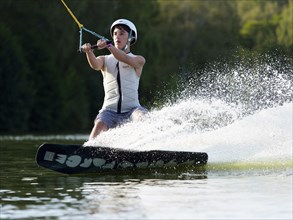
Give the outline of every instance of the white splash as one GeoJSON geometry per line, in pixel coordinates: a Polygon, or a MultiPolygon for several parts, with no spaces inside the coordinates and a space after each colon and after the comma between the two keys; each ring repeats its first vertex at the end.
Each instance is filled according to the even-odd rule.
{"type": "Polygon", "coordinates": [[[86,142],[85,145],[98,146],[106,146],[118,148],[141,150],[150,150],[157,149],[166,150],[207,152],[209,156],[209,162],[230,162],[284,160],[292,160],[292,84],[292,60],[282,60],[282,62],[270,61],[270,58],[265,57],[266,61],[260,60],[255,63],[247,62],[240,63],[233,68],[221,64],[219,68],[213,66],[203,74],[201,78],[191,79],[182,86],[182,91],[177,91],[175,101],[168,101],[168,104],[160,109],[152,110],[142,122],[128,123],[121,127],[104,132],[94,140],[86,142]]]}
{"type": "Polygon", "coordinates": [[[210,162],[232,162],[251,161],[263,159],[267,160],[292,159],[292,103],[287,103],[282,106],[263,110],[250,116],[239,119],[239,113],[234,109],[220,102],[209,104],[205,102],[188,100],[175,105],[151,112],[144,121],[129,123],[121,127],[103,133],[94,140],[86,142],[85,145],[98,146],[105,146],[128,149],[143,150],[151,150],[155,149],[166,150],[208,152],[210,162]],[[225,123],[227,124],[220,128],[220,122],[225,123]]]}

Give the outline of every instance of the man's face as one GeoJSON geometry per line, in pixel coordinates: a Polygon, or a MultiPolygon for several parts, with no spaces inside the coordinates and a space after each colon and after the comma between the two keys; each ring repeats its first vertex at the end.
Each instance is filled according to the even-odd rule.
{"type": "Polygon", "coordinates": [[[123,49],[125,46],[127,42],[128,38],[128,32],[121,27],[122,26],[117,26],[116,28],[115,26],[113,33],[113,37],[114,43],[116,48],[121,49],[123,49]]]}

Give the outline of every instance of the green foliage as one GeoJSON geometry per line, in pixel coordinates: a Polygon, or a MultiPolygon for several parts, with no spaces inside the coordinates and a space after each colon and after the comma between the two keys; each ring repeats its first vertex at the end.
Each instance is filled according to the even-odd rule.
{"type": "Polygon", "coordinates": [[[65,72],[68,73],[64,76],[62,85],[60,89],[62,102],[64,105],[62,109],[62,124],[66,125],[68,129],[73,131],[78,130],[82,130],[86,129],[90,118],[87,117],[89,110],[88,102],[90,102],[86,96],[86,90],[83,76],[81,74],[77,74],[74,68],[70,67],[68,71],[65,72]]]}
{"type": "Polygon", "coordinates": [[[242,27],[240,32],[242,39],[242,44],[245,48],[261,50],[265,49],[269,47],[274,47],[278,45],[292,46],[292,41],[293,35],[292,31],[293,27],[292,25],[293,19],[292,10],[293,12],[292,0],[288,1],[248,1],[250,2],[239,1],[238,4],[239,14],[241,18],[242,23],[242,27]]]}
{"type": "MultiPolygon", "coordinates": [[[[202,69],[209,63],[220,58],[227,61],[235,59],[235,51],[240,51],[239,56],[246,57],[269,50],[293,56],[293,21],[292,17],[293,5],[292,0],[251,1],[173,0],[64,0],[78,19],[85,27],[110,39],[109,28],[113,21],[119,18],[126,18],[131,20],[136,24],[138,31],[138,42],[132,48],[133,53],[143,55],[147,60],[141,80],[140,91],[141,103],[149,108],[156,107],[165,101],[161,97],[178,89],[180,80],[188,80],[191,74],[202,74],[203,71],[193,71],[202,69]]],[[[0,18],[0,84],[1,88],[0,103],[0,132],[47,131],[82,131],[89,130],[95,117],[102,104],[104,95],[103,91],[101,74],[91,69],[88,65],[84,54],[77,53],[79,41],[79,30],[77,25],[65,9],[60,0],[27,0],[23,1],[3,0],[0,4],[1,11],[0,18]]],[[[93,44],[98,40],[89,34],[84,32],[83,43],[88,42],[93,44]]],[[[96,55],[106,54],[106,51],[96,51],[96,55]]]]}
{"type": "Polygon", "coordinates": [[[280,19],[276,30],[277,36],[277,40],[280,45],[288,46],[288,47],[293,45],[293,5],[293,1],[289,1],[289,4],[284,6],[282,12],[280,16],[280,19]]]}
{"type": "Polygon", "coordinates": [[[30,113],[30,109],[33,103],[34,93],[34,85],[31,80],[32,74],[28,64],[25,59],[25,54],[22,47],[19,43],[19,39],[15,36],[14,36],[9,28],[2,24],[0,26],[0,40],[1,44],[0,57],[1,62],[0,69],[0,86],[1,90],[0,97],[0,131],[23,131],[28,130],[29,119],[30,113]]]}

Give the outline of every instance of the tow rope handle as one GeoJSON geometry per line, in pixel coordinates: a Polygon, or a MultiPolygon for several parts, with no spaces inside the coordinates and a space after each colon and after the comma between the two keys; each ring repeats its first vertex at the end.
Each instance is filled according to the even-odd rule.
{"type": "MultiPolygon", "coordinates": [[[[81,52],[82,52],[82,40],[83,32],[82,32],[83,30],[95,36],[108,42],[112,42],[110,40],[96,33],[95,32],[85,28],[78,20],[67,5],[66,4],[64,1],[65,0],[61,0],[61,1],[67,10],[68,12],[74,20],[78,26],[80,30],[79,31],[80,34],[79,47],[78,51],[81,52]]],[[[96,44],[91,47],[92,49],[97,48],[96,44]]]]}

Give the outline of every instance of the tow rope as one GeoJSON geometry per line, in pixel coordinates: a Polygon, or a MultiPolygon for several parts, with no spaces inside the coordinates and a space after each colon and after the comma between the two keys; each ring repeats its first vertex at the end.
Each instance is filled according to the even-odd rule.
{"type": "MultiPolygon", "coordinates": [[[[110,40],[109,40],[103,36],[100,35],[95,32],[88,29],[83,26],[78,20],[67,5],[66,4],[64,1],[65,0],[61,0],[61,1],[67,10],[68,12],[74,20],[78,26],[80,30],[79,29],[80,36],[79,43],[79,47],[78,51],[81,52],[82,52],[82,39],[83,31],[85,31],[99,38],[100,39],[102,39],[108,42],[110,42],[110,40]]],[[[97,47],[95,46],[95,45],[91,47],[93,48],[97,47]]]]}

